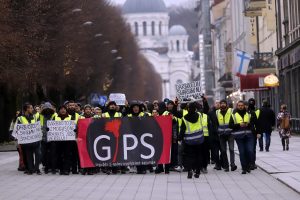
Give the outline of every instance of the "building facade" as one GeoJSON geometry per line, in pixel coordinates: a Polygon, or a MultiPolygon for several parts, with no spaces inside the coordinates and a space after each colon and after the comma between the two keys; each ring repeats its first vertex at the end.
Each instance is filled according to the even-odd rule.
{"type": "Polygon", "coordinates": [[[141,52],[154,67],[156,71],[162,78],[162,84],[163,98],[169,98],[174,99],[176,96],[176,84],[191,82],[192,58],[192,53],[188,51],[188,39],[189,37],[185,28],[180,25],[175,25],[169,28],[169,17],[167,9],[163,0],[127,0],[123,6],[123,15],[132,32],[135,36],[141,52]]]}
{"type": "Polygon", "coordinates": [[[278,49],[276,53],[278,57],[278,66],[280,82],[280,103],[286,103],[293,118],[300,118],[300,55],[300,4],[299,0],[276,0],[277,24],[277,32],[278,34],[277,39],[278,49]]]}

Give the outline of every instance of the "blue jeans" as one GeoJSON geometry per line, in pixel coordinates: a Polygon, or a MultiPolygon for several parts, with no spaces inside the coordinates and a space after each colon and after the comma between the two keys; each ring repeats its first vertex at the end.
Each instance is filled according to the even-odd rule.
{"type": "Polygon", "coordinates": [[[242,170],[246,170],[249,168],[250,164],[254,162],[254,153],[253,149],[254,143],[254,135],[252,134],[248,134],[241,138],[236,138],[236,140],[240,156],[240,160],[242,168],[242,170]]]}
{"type": "Polygon", "coordinates": [[[271,132],[266,132],[261,134],[261,138],[259,140],[259,144],[260,150],[263,150],[263,137],[265,137],[265,142],[266,144],[265,149],[268,150],[269,150],[271,139],[271,132]]]}

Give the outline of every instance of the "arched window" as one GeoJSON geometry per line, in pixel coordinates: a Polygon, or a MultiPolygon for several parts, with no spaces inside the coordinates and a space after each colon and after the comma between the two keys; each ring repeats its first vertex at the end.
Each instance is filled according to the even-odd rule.
{"type": "Polygon", "coordinates": [[[180,43],[178,39],[176,42],[176,47],[178,53],[180,50],[180,43]]]}
{"type": "Polygon", "coordinates": [[[143,24],[143,35],[146,36],[147,34],[147,22],[144,21],[143,24]]]}
{"type": "Polygon", "coordinates": [[[155,34],[155,22],[153,20],[151,24],[152,36],[156,35],[155,34]]]}
{"type": "Polygon", "coordinates": [[[162,22],[160,20],[159,25],[159,35],[162,35],[162,22]]]}
{"type": "Polygon", "coordinates": [[[139,30],[138,23],[136,22],[134,23],[135,29],[135,35],[138,36],[139,34],[139,30]]]}

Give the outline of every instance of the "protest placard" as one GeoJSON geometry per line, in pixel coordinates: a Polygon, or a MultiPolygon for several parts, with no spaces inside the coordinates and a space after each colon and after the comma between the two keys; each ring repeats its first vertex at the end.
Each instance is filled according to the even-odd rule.
{"type": "Polygon", "coordinates": [[[12,134],[13,138],[14,137],[18,140],[18,144],[28,144],[43,140],[42,139],[42,134],[40,122],[35,122],[37,123],[29,124],[16,124],[12,134]]]}
{"type": "Polygon", "coordinates": [[[111,93],[109,96],[109,100],[111,101],[115,101],[117,105],[125,105],[126,99],[126,98],[125,94],[119,93],[111,93]]]}
{"type": "Polygon", "coordinates": [[[191,98],[191,97],[196,100],[200,100],[202,95],[203,95],[203,91],[201,91],[201,85],[200,81],[194,81],[196,82],[186,83],[176,85],[176,89],[177,97],[179,101],[180,102],[181,102],[186,98],[191,98]]]}
{"type": "Polygon", "coordinates": [[[48,142],[53,141],[72,141],[76,140],[76,135],[74,131],[76,127],[76,125],[74,121],[73,120],[69,121],[56,121],[50,120],[48,121],[47,122],[47,126],[49,129],[48,133],[47,134],[47,140],[48,142]]]}

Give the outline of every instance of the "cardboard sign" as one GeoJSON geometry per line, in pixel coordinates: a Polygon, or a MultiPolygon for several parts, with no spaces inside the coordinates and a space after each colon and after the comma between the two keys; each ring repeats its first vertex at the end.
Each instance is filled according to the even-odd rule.
{"type": "Polygon", "coordinates": [[[117,105],[125,105],[126,99],[126,98],[125,94],[119,93],[113,93],[109,95],[109,100],[111,101],[115,101],[117,105]]]}
{"type": "Polygon", "coordinates": [[[196,82],[186,83],[176,85],[176,89],[177,97],[180,103],[181,102],[182,102],[184,98],[191,98],[191,97],[196,100],[201,100],[201,95],[202,97],[203,93],[201,90],[201,85],[200,81],[194,81],[196,82]]]}
{"type": "Polygon", "coordinates": [[[160,116],[158,117],[136,117],[112,119],[103,118],[99,119],[84,119],[79,121],[78,128],[78,137],[77,141],[81,167],[110,166],[125,166],[165,164],[170,163],[171,135],[172,136],[172,116],[160,116]]]}
{"type": "Polygon", "coordinates": [[[67,121],[56,121],[51,120],[47,121],[47,126],[49,129],[49,131],[47,133],[47,140],[48,142],[53,141],[72,141],[76,140],[76,134],[74,131],[76,127],[75,121],[71,120],[67,121]]]}
{"type": "Polygon", "coordinates": [[[33,124],[16,124],[12,134],[13,138],[14,137],[18,140],[18,144],[28,144],[40,141],[42,140],[42,135],[41,126],[40,122],[37,122],[33,124]]]}

